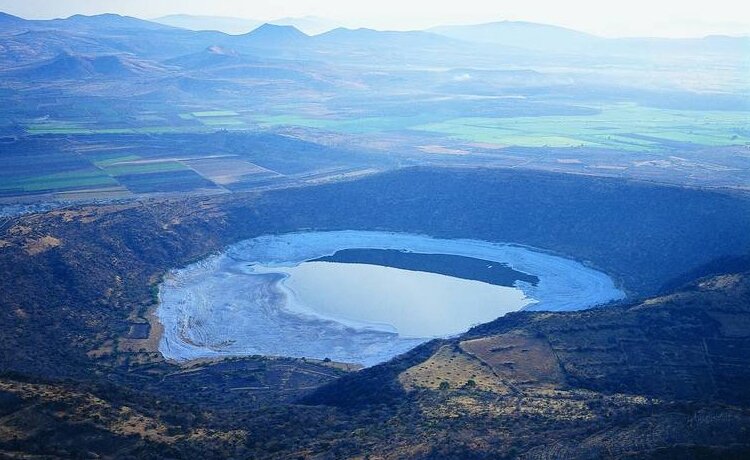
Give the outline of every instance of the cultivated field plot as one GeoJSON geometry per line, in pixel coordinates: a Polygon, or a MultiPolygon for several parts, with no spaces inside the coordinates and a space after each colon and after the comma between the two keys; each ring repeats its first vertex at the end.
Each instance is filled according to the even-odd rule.
{"type": "Polygon", "coordinates": [[[437,115],[428,113],[414,116],[380,116],[315,118],[296,115],[277,115],[256,117],[255,120],[261,128],[272,128],[288,126],[293,126],[320,129],[352,134],[361,134],[391,131],[400,131],[412,127],[435,121],[437,115]]]}
{"type": "Polygon", "coordinates": [[[593,107],[582,107],[579,111],[546,108],[538,114],[524,110],[509,111],[481,109],[474,112],[481,116],[450,116],[455,110],[417,114],[397,113],[384,109],[382,116],[375,111],[366,110],[364,115],[343,112],[318,116],[281,114],[257,117],[253,119],[262,128],[297,127],[326,130],[349,134],[364,134],[406,130],[443,135],[459,140],[497,146],[512,146],[536,148],[548,147],[556,148],[590,147],[633,152],[658,152],[688,147],[744,145],[750,143],[750,130],[745,111],[693,111],[649,108],[632,103],[622,103],[593,107]]]}
{"type": "Polygon", "coordinates": [[[750,143],[750,134],[746,112],[721,111],[690,111],[655,109],[644,107],[634,104],[617,104],[603,107],[600,113],[593,115],[580,115],[492,118],[473,117],[452,119],[444,122],[415,126],[411,129],[444,134],[473,142],[511,146],[532,147],[600,147],[618,150],[646,152],[695,146],[715,146],[744,145],[750,143]]]}
{"type": "Polygon", "coordinates": [[[653,109],[630,103],[580,106],[521,98],[449,96],[424,96],[406,104],[399,98],[385,96],[365,101],[358,110],[353,110],[347,97],[312,103],[303,99],[278,102],[272,106],[225,101],[216,105],[113,102],[107,105],[94,98],[73,99],[53,96],[48,104],[29,113],[13,114],[14,124],[2,127],[3,169],[0,173],[0,198],[41,195],[54,199],[124,198],[133,194],[242,191],[339,180],[407,164],[428,164],[525,168],[636,178],[659,181],[738,187],[750,187],[743,172],[750,166],[750,133],[745,112],[653,109]]]}
{"type": "Polygon", "coordinates": [[[242,118],[240,114],[234,111],[228,110],[212,110],[210,111],[202,111],[187,113],[182,113],[178,116],[184,120],[190,120],[195,121],[208,128],[230,130],[241,130],[248,129],[248,125],[242,118]]]}
{"type": "Polygon", "coordinates": [[[463,351],[475,357],[490,366],[496,375],[501,378],[511,380],[515,384],[541,383],[552,384],[562,383],[564,379],[557,360],[549,344],[542,340],[519,333],[509,333],[501,336],[493,336],[461,342],[460,346],[463,351]]]}
{"type": "Polygon", "coordinates": [[[71,155],[60,150],[60,147],[46,142],[30,141],[21,143],[15,142],[0,143],[0,154],[3,166],[0,170],[0,196],[13,196],[42,193],[53,191],[67,191],[94,188],[98,189],[114,187],[118,187],[118,182],[78,155],[71,155]]]}
{"type": "Polygon", "coordinates": [[[474,388],[498,394],[506,395],[511,393],[511,389],[506,385],[494,374],[492,369],[487,366],[481,361],[457,350],[454,345],[444,345],[434,355],[424,362],[408,369],[399,375],[399,381],[407,390],[423,388],[436,389],[460,388],[465,387],[474,388]]]}
{"type": "Polygon", "coordinates": [[[140,126],[126,127],[122,126],[114,127],[105,127],[98,125],[91,125],[81,122],[66,121],[64,122],[49,122],[30,124],[26,125],[25,132],[29,135],[94,135],[98,134],[102,135],[111,134],[159,134],[182,133],[194,133],[209,132],[213,130],[203,125],[196,125],[174,126],[169,125],[153,126],[140,126]]]}
{"type": "Polygon", "coordinates": [[[116,187],[119,183],[111,177],[95,169],[82,169],[64,172],[48,174],[44,175],[22,176],[14,178],[3,178],[0,184],[0,194],[11,195],[17,195],[50,192],[53,191],[63,191],[83,189],[116,187]]]}
{"type": "Polygon", "coordinates": [[[214,184],[191,170],[184,171],[176,171],[159,174],[134,174],[119,176],[118,180],[130,190],[135,193],[184,192],[216,189],[214,184]]]}
{"type": "MultiPolygon", "coordinates": [[[[313,183],[341,180],[384,169],[382,159],[362,154],[354,155],[349,151],[326,147],[286,136],[223,132],[188,134],[184,133],[147,135],[127,133],[101,134],[53,134],[5,139],[0,145],[0,156],[4,163],[0,171],[0,198],[13,201],[13,197],[42,196],[46,199],[107,199],[154,193],[214,193],[284,187],[302,183],[313,183]]],[[[197,114],[202,119],[220,120],[233,113],[215,111],[197,114]]]]}
{"type": "Polygon", "coordinates": [[[261,167],[237,157],[231,156],[218,156],[187,160],[182,162],[198,173],[209,179],[215,183],[221,185],[227,185],[242,182],[254,181],[260,178],[266,179],[283,177],[281,174],[261,167]]]}
{"type": "Polygon", "coordinates": [[[49,135],[98,135],[208,133],[220,130],[248,130],[250,126],[240,113],[230,110],[212,110],[185,112],[179,107],[159,106],[154,110],[143,110],[128,106],[120,107],[101,107],[87,100],[75,103],[65,99],[45,107],[47,114],[41,117],[22,118],[15,114],[16,123],[22,127],[25,134],[30,136],[49,135]]]}

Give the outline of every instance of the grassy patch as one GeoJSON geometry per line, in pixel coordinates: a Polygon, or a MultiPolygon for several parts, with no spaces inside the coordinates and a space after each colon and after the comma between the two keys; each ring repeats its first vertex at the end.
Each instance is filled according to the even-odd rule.
{"type": "Polygon", "coordinates": [[[213,111],[205,111],[193,112],[190,114],[194,117],[202,118],[207,117],[232,117],[240,115],[237,112],[224,110],[225,111],[219,110],[213,111]]]}
{"type": "Polygon", "coordinates": [[[189,170],[186,166],[176,161],[157,161],[159,162],[137,163],[113,164],[104,168],[107,173],[113,176],[118,176],[138,174],[148,174],[175,171],[189,170]]]}
{"type": "Polygon", "coordinates": [[[45,175],[21,177],[5,180],[0,185],[0,191],[12,191],[33,192],[78,189],[97,187],[114,186],[119,185],[117,181],[103,172],[97,169],[85,169],[45,175]]]}
{"type": "Polygon", "coordinates": [[[522,117],[508,118],[483,118],[473,117],[452,119],[444,122],[419,125],[411,129],[446,134],[455,138],[469,141],[528,147],[560,147],[597,146],[619,150],[652,151],[664,148],[693,145],[713,146],[738,145],[750,142],[750,135],[746,132],[747,112],[725,112],[662,110],[630,104],[618,104],[603,108],[601,112],[595,115],[522,117]]]}
{"type": "Polygon", "coordinates": [[[184,169],[180,170],[162,171],[158,174],[150,173],[131,174],[118,176],[118,181],[134,193],[173,192],[185,192],[198,189],[215,188],[215,184],[190,169],[184,169]]]}
{"type": "Polygon", "coordinates": [[[244,121],[234,118],[227,118],[211,117],[209,118],[204,118],[200,120],[204,125],[209,126],[245,126],[244,121]]]}
{"type": "Polygon", "coordinates": [[[138,160],[142,157],[135,155],[129,155],[110,154],[104,155],[98,158],[94,158],[93,161],[95,165],[101,168],[105,168],[114,165],[118,163],[138,160]]]}
{"type": "Polygon", "coordinates": [[[32,135],[59,134],[57,135],[91,135],[112,134],[116,135],[121,134],[173,134],[203,132],[211,131],[209,127],[203,125],[197,126],[159,126],[145,127],[123,128],[103,128],[81,127],[51,127],[37,125],[33,126],[28,126],[26,129],[27,134],[32,135]]]}
{"type": "Polygon", "coordinates": [[[417,125],[430,122],[434,119],[432,114],[410,117],[400,117],[390,116],[339,119],[331,118],[309,118],[292,115],[279,115],[259,117],[255,120],[263,127],[290,126],[298,126],[342,132],[353,134],[387,131],[399,131],[417,125]]]}

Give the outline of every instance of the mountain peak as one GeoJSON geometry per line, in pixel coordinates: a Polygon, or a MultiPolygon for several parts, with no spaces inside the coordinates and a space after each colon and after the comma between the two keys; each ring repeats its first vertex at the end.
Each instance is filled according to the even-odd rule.
{"type": "Polygon", "coordinates": [[[17,77],[30,78],[41,80],[81,80],[96,77],[107,77],[118,78],[158,74],[164,72],[164,68],[155,63],[135,58],[131,55],[121,54],[113,54],[90,56],[72,53],[68,51],[62,51],[56,56],[50,59],[23,67],[17,68],[12,74],[17,77]]]}
{"type": "Polygon", "coordinates": [[[295,27],[290,25],[278,25],[267,23],[265,23],[244,36],[256,38],[282,40],[286,41],[293,40],[298,40],[308,38],[310,37],[295,27]]]}
{"type": "Polygon", "coordinates": [[[6,13],[0,11],[0,24],[7,25],[11,25],[22,24],[27,22],[25,19],[6,13]]]}
{"type": "Polygon", "coordinates": [[[521,21],[501,21],[474,25],[446,26],[436,27],[428,31],[448,37],[469,42],[489,43],[516,48],[522,48],[547,51],[575,51],[588,48],[601,40],[599,37],[583,32],[559,26],[521,21]]]}
{"type": "Polygon", "coordinates": [[[64,19],[58,19],[47,21],[51,24],[58,24],[66,26],[80,26],[88,28],[134,28],[154,30],[163,29],[173,29],[173,27],[137,18],[111,13],[103,13],[105,14],[89,15],[76,14],[64,19]]]}
{"type": "Polygon", "coordinates": [[[23,21],[25,20],[17,16],[11,15],[11,14],[0,11],[0,20],[14,20],[23,21]]]}
{"type": "Polygon", "coordinates": [[[214,44],[198,52],[178,57],[165,61],[165,64],[176,66],[186,69],[195,70],[210,70],[219,68],[229,65],[239,65],[253,63],[258,60],[248,55],[243,55],[236,50],[222,45],[214,44]]]}

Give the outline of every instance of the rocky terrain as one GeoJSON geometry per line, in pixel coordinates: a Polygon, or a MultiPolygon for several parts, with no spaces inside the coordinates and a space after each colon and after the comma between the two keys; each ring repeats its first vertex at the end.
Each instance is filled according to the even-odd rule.
{"type": "Polygon", "coordinates": [[[742,458],[750,454],[750,362],[750,265],[747,258],[748,201],[744,196],[607,179],[484,170],[411,169],[350,182],[255,194],[72,207],[11,218],[0,237],[0,312],[0,448],[4,456],[186,458],[268,457],[277,458],[363,456],[394,458],[484,457],[563,458],[639,457],[672,458],[742,458]],[[156,350],[160,324],[153,320],[156,284],[169,269],[184,266],[237,241],[266,233],[310,229],[364,228],[416,231],[429,228],[436,237],[471,237],[532,244],[569,255],[580,249],[583,261],[613,274],[631,299],[622,304],[578,313],[519,312],[473,329],[456,339],[431,341],[385,364],[362,370],[343,364],[310,360],[255,357],[177,364],[166,362],[156,350]],[[459,202],[456,190],[471,190],[472,203],[495,203],[492,214],[459,202]],[[551,212],[539,213],[534,206],[564,193],[567,198],[551,212]],[[556,244],[543,244],[545,235],[556,235],[556,244]],[[328,203],[326,208],[309,208],[308,202],[328,203]]]}

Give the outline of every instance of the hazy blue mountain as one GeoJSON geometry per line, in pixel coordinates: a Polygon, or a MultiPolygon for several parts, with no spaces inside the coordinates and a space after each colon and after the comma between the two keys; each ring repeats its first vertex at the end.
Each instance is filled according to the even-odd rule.
{"type": "Polygon", "coordinates": [[[266,23],[246,34],[239,36],[239,42],[245,45],[250,46],[264,48],[279,48],[287,46],[294,46],[304,42],[311,38],[299,30],[292,26],[281,26],[266,23]]]}
{"type": "Polygon", "coordinates": [[[62,19],[58,19],[38,21],[33,21],[38,27],[61,28],[75,28],[81,30],[96,30],[129,29],[164,30],[173,29],[173,27],[132,17],[109,13],[89,16],[83,15],[75,15],[62,19]]]}
{"type": "Polygon", "coordinates": [[[329,31],[341,26],[336,22],[328,19],[315,16],[306,16],[302,17],[289,17],[277,19],[269,22],[276,25],[287,25],[292,26],[309,35],[317,35],[329,31]]]}
{"type": "Polygon", "coordinates": [[[11,36],[5,36],[3,45],[0,49],[0,59],[19,64],[55,57],[62,52],[90,55],[127,53],[148,59],[161,60],[196,52],[225,39],[228,35],[218,32],[198,32],[185,30],[125,16],[106,14],[105,15],[87,16],[78,15],[63,19],[27,21],[12,29],[11,36]]]}
{"type": "Polygon", "coordinates": [[[262,25],[263,21],[242,18],[215,16],[198,16],[183,14],[177,14],[159,17],[152,21],[162,24],[196,31],[207,30],[220,31],[229,34],[238,35],[247,33],[262,25]]]}
{"type": "Polygon", "coordinates": [[[433,46],[454,46],[458,44],[455,40],[451,39],[432,33],[420,31],[380,31],[366,28],[352,29],[340,27],[319,35],[314,38],[317,43],[339,43],[343,45],[362,45],[375,47],[389,45],[396,45],[406,47],[433,46]]]}
{"type": "Polygon", "coordinates": [[[32,80],[81,80],[91,78],[124,78],[138,76],[151,76],[163,73],[167,70],[157,64],[126,55],[85,56],[64,52],[53,58],[37,63],[10,70],[7,75],[18,78],[32,80]]]}
{"type": "MultiPolygon", "coordinates": [[[[338,28],[312,37],[293,26],[264,24],[245,34],[234,36],[215,31],[193,31],[114,14],[91,16],[76,15],[69,18],[40,21],[28,21],[7,14],[0,17],[8,34],[6,46],[0,50],[0,61],[15,65],[53,58],[62,52],[89,55],[128,53],[152,60],[163,61],[202,52],[212,45],[269,58],[335,61],[361,61],[365,55],[418,65],[439,64],[447,67],[461,65],[491,65],[499,59],[511,58],[518,65],[532,65],[557,56],[575,54],[598,59],[603,56],[612,62],[623,56],[633,59],[646,60],[666,55],[746,54],[750,48],[750,39],[727,37],[681,40],[643,38],[633,39],[606,39],[560,27],[521,22],[503,22],[470,26],[454,26],[435,28],[432,32],[418,31],[401,32],[338,28]]],[[[203,56],[213,62],[226,58],[215,53],[203,56]]],[[[312,21],[318,18],[301,18],[312,21]]]]}
{"type": "Polygon", "coordinates": [[[533,53],[528,50],[510,48],[484,43],[473,43],[423,31],[381,31],[364,28],[356,29],[339,28],[311,37],[311,49],[318,54],[314,58],[329,61],[338,59],[363,64],[372,63],[374,59],[380,62],[400,66],[434,66],[447,67],[484,65],[493,65],[511,55],[520,56],[522,60],[534,59],[533,53]]]}
{"type": "Polygon", "coordinates": [[[3,31],[7,31],[11,28],[15,28],[20,27],[26,25],[29,21],[0,11],[0,27],[3,29],[0,29],[0,33],[3,33],[3,31]]]}
{"type": "Polygon", "coordinates": [[[491,43],[511,47],[516,47],[544,51],[575,51],[600,42],[602,39],[593,35],[562,27],[528,22],[507,21],[474,25],[452,26],[441,26],[428,30],[431,32],[453,38],[467,41],[483,43],[491,43]]]}
{"type": "Polygon", "coordinates": [[[265,23],[284,26],[292,26],[309,35],[314,35],[326,32],[340,26],[335,22],[327,19],[314,16],[294,17],[286,17],[268,21],[244,18],[217,16],[202,16],[182,14],[174,14],[153,19],[153,21],[162,24],[195,31],[208,30],[220,31],[232,35],[239,35],[247,33],[257,28],[265,23]]]}
{"type": "Polygon", "coordinates": [[[325,57],[336,55],[343,59],[372,60],[374,56],[382,60],[394,59],[401,63],[417,64],[427,62],[440,62],[445,59],[452,59],[459,55],[464,55],[477,45],[466,43],[432,33],[420,31],[381,31],[364,28],[354,29],[338,28],[328,32],[312,37],[312,46],[325,57]]]}
{"type": "Polygon", "coordinates": [[[720,53],[743,54],[750,52],[750,38],[746,37],[712,36],[701,38],[678,39],[645,37],[613,39],[600,37],[563,27],[526,22],[504,21],[483,24],[456,26],[442,26],[430,29],[430,32],[457,39],[478,43],[489,43],[510,47],[515,47],[544,52],[581,54],[614,57],[620,55],[637,56],[641,57],[651,55],[662,54],[666,56],[672,53],[687,55],[720,53]]]}
{"type": "MultiPolygon", "coordinates": [[[[222,81],[248,84],[267,83],[274,82],[275,88],[302,88],[320,90],[335,90],[338,81],[335,76],[330,75],[327,68],[312,62],[301,62],[294,60],[279,59],[271,56],[277,54],[272,51],[268,53],[261,51],[258,55],[241,53],[234,49],[217,45],[213,45],[199,52],[164,61],[165,65],[187,71],[194,81],[183,82],[179,85],[174,85],[174,79],[165,80],[173,89],[171,93],[174,99],[176,91],[198,94],[205,90],[214,91],[228,90],[215,85],[222,81]],[[206,80],[211,80],[211,86],[206,87],[206,80]]],[[[241,88],[233,87],[235,93],[242,92],[241,88]]]]}
{"type": "Polygon", "coordinates": [[[50,60],[11,72],[13,76],[38,80],[59,79],[64,80],[90,78],[96,74],[93,64],[90,59],[79,56],[72,55],[68,53],[63,53],[58,56],[50,60]]]}
{"type": "Polygon", "coordinates": [[[115,44],[102,42],[101,38],[94,38],[60,30],[28,30],[20,29],[10,36],[3,37],[3,45],[0,49],[0,62],[3,66],[14,67],[53,58],[64,52],[68,52],[91,55],[100,54],[110,54],[125,51],[115,44]]]}
{"type": "Polygon", "coordinates": [[[258,60],[250,56],[242,55],[233,49],[216,45],[212,45],[201,51],[182,56],[171,59],[165,61],[165,64],[177,66],[186,69],[197,70],[222,67],[230,65],[234,65],[252,63],[258,62],[258,60]]]}

